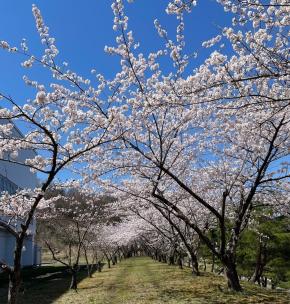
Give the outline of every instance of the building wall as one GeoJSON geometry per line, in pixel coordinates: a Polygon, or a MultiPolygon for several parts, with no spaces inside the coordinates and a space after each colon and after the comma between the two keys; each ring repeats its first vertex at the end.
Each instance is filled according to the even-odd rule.
{"type": "MultiPolygon", "coordinates": [[[[37,185],[37,178],[35,174],[31,172],[29,167],[23,166],[18,164],[14,164],[6,161],[0,160],[0,175],[10,181],[16,185],[20,188],[35,188],[37,185]]],[[[36,155],[34,151],[30,150],[22,150],[18,152],[18,157],[14,160],[21,163],[25,163],[26,159],[32,158],[36,155]]],[[[12,131],[12,137],[21,138],[22,136],[20,132],[15,126],[12,131]]],[[[0,119],[0,124],[4,124],[9,122],[2,119],[0,119]]]]}
{"type": "MultiPolygon", "coordinates": [[[[10,163],[6,161],[0,160],[0,193],[3,191],[7,191],[11,194],[15,193],[19,189],[27,188],[32,189],[36,187],[38,183],[36,174],[32,173],[28,167],[17,164],[10,163]]],[[[34,237],[36,229],[35,219],[29,228],[28,235],[25,240],[22,255],[22,266],[29,266],[41,263],[39,249],[34,242],[34,237]]],[[[13,256],[15,245],[15,238],[4,229],[0,229],[0,260],[4,261],[11,266],[13,265],[13,256]]],[[[18,157],[14,160],[21,163],[25,163],[25,159],[32,158],[36,155],[34,151],[30,150],[23,150],[18,152],[18,157]]],[[[12,133],[12,137],[20,137],[22,136],[19,130],[15,126],[12,133]]],[[[14,221],[14,226],[18,226],[21,224],[21,220],[14,221]]],[[[0,124],[6,123],[8,122],[0,119],[0,124]]],[[[0,218],[4,218],[7,217],[0,214],[0,218]]]]}
{"type": "MultiPolygon", "coordinates": [[[[5,231],[1,230],[3,231],[0,231],[0,259],[4,261],[7,264],[11,266],[13,265],[13,254],[15,246],[15,238],[11,235],[5,231]]],[[[22,254],[22,260],[21,262],[22,266],[29,266],[37,264],[40,264],[40,257],[41,257],[38,251],[37,250],[38,246],[34,243],[33,238],[33,236],[29,236],[25,239],[22,254]]]]}

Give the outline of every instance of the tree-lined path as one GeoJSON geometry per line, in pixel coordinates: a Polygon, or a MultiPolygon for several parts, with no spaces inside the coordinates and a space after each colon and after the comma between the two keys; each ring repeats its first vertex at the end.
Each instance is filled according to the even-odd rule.
{"type": "Polygon", "coordinates": [[[290,113],[289,0],[187,0],[145,1],[123,0],[99,1],[97,6],[86,5],[70,6],[59,1],[31,1],[1,0],[0,10],[6,12],[0,22],[0,303],[14,304],[95,303],[289,303],[290,273],[290,113]],[[35,243],[56,263],[46,265],[36,259],[35,243]],[[32,9],[36,30],[28,28],[27,9],[32,9]],[[165,264],[161,264],[147,258],[125,259],[145,255],[165,264]],[[212,273],[201,273],[209,262],[212,273]],[[176,265],[191,265],[191,269],[181,270],[176,265]],[[24,168],[35,182],[28,183],[24,168]],[[275,293],[256,285],[276,289],[275,293]],[[100,273],[105,262],[109,267],[100,273]]]}
{"type": "Polygon", "coordinates": [[[157,262],[147,257],[137,257],[124,260],[116,265],[109,269],[105,267],[101,273],[95,272],[92,278],[83,279],[79,284],[78,292],[68,291],[57,298],[53,296],[53,292],[52,287],[56,284],[60,286],[63,285],[62,281],[57,281],[53,280],[43,283],[34,285],[25,295],[21,297],[20,304],[32,304],[40,302],[44,304],[126,304],[160,304],[164,303],[175,304],[232,303],[258,303],[285,304],[290,302],[290,298],[280,292],[274,292],[248,284],[246,288],[247,291],[240,293],[230,292],[226,290],[226,282],[223,277],[214,275],[210,273],[202,273],[202,277],[192,277],[189,269],[180,269],[176,266],[169,266],[166,264],[157,262]]]}

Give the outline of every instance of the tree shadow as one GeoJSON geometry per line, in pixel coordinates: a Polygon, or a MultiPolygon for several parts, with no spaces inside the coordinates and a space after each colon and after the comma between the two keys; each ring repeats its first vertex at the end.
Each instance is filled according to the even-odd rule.
{"type": "MultiPolygon", "coordinates": [[[[19,297],[19,304],[49,304],[53,303],[56,299],[60,297],[69,290],[71,276],[66,267],[60,266],[45,266],[34,269],[30,268],[23,269],[22,275],[23,281],[23,285],[19,297]]],[[[0,274],[0,303],[7,303],[8,277],[4,274],[0,274]]],[[[79,284],[83,279],[88,278],[87,270],[83,268],[78,273],[77,280],[79,284]]]]}

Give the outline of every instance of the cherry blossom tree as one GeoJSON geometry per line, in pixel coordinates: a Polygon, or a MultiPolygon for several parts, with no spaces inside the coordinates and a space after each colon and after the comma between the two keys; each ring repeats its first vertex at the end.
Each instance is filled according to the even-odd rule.
{"type": "Polygon", "coordinates": [[[21,225],[13,226],[11,221],[4,217],[0,221],[0,226],[5,229],[15,237],[16,244],[14,256],[14,265],[11,267],[2,262],[0,267],[9,274],[9,288],[8,303],[16,303],[20,284],[21,257],[24,240],[37,209],[43,200],[45,193],[55,179],[63,169],[73,169],[75,164],[86,161],[86,155],[92,151],[96,156],[110,141],[117,139],[112,134],[116,122],[123,114],[110,109],[110,102],[104,102],[98,99],[104,85],[101,77],[99,83],[95,89],[90,85],[90,81],[80,76],[68,69],[67,64],[59,65],[57,61],[58,51],[55,44],[55,39],[51,37],[38,8],[34,5],[32,9],[41,41],[44,48],[43,56],[39,58],[29,53],[27,45],[23,42],[20,49],[10,46],[8,42],[1,41],[0,46],[4,50],[24,56],[23,68],[31,68],[35,65],[42,65],[52,77],[51,84],[45,85],[24,75],[24,82],[35,90],[35,97],[24,102],[18,102],[11,96],[3,92],[0,93],[2,100],[2,106],[0,110],[1,128],[0,148],[1,160],[23,166],[27,166],[35,172],[42,173],[43,178],[39,189],[32,189],[26,193],[22,190],[6,199],[7,195],[0,200],[0,209],[10,217],[9,209],[13,207],[14,217],[21,221],[21,225]],[[24,150],[33,150],[37,153],[33,158],[22,160],[17,158],[17,154],[24,150]],[[23,136],[14,137],[12,132],[13,124],[21,123],[23,136]]]}
{"type": "MultiPolygon", "coordinates": [[[[24,104],[17,103],[9,94],[1,93],[5,107],[0,110],[0,118],[7,122],[1,125],[0,149],[2,160],[24,165],[47,176],[39,189],[1,198],[1,209],[9,215],[7,202],[13,202],[14,210],[19,209],[17,216],[23,223],[15,228],[10,221],[0,220],[0,226],[15,236],[16,244],[14,268],[0,264],[10,275],[9,303],[16,303],[20,280],[21,253],[24,239],[37,209],[43,200],[45,193],[57,175],[65,168],[82,171],[80,175],[87,181],[91,179],[98,183],[105,183],[100,177],[107,173],[114,182],[112,186],[136,198],[140,197],[153,206],[174,232],[170,237],[183,239],[180,227],[191,230],[223,264],[230,288],[240,292],[241,288],[236,269],[236,250],[241,233],[246,228],[254,208],[269,201],[275,206],[282,206],[289,189],[289,59],[288,44],[289,6],[286,0],[253,1],[223,0],[218,1],[233,15],[233,24],[222,29],[219,35],[203,43],[204,47],[215,48],[204,63],[192,69],[192,62],[197,55],[194,51],[185,54],[184,14],[193,13],[198,1],[182,0],[168,1],[167,13],[177,17],[176,39],[172,39],[157,19],[153,24],[164,43],[164,48],[145,54],[139,52],[139,43],[134,40],[133,33],[128,28],[128,21],[122,0],[114,0],[112,6],[114,17],[113,29],[117,32],[116,45],[111,47],[105,46],[106,53],[120,57],[120,71],[110,80],[101,75],[96,75],[99,85],[93,88],[89,79],[85,79],[68,69],[66,64],[57,64],[58,51],[37,7],[33,6],[33,10],[44,51],[42,58],[31,55],[24,40],[19,50],[5,41],[0,42],[2,49],[25,56],[23,67],[30,68],[39,64],[45,67],[54,79],[49,86],[24,76],[24,81],[35,90],[35,97],[24,104]],[[26,149],[37,150],[37,155],[24,163],[17,160],[17,152],[26,149]],[[25,124],[23,138],[12,137],[12,122],[25,124]],[[210,226],[218,229],[218,243],[214,242],[207,232],[210,226]],[[104,91],[112,93],[105,101],[99,96],[104,91]],[[166,60],[166,71],[162,70],[161,58],[166,60]]],[[[146,235],[141,233],[144,220],[140,222],[135,219],[104,227],[103,247],[110,260],[121,245],[130,246],[140,237],[146,244],[146,235]]],[[[168,244],[158,233],[155,245],[165,249],[168,244]]],[[[182,244],[189,250],[187,237],[182,244]]]]}
{"type": "Polygon", "coordinates": [[[91,278],[92,269],[93,265],[89,265],[89,249],[93,250],[92,254],[91,252],[93,264],[97,258],[94,243],[106,217],[106,212],[104,207],[99,203],[100,199],[95,195],[86,190],[84,186],[81,190],[73,189],[60,198],[59,195],[53,204],[43,212],[42,216],[55,231],[57,244],[50,240],[46,239],[45,243],[51,253],[54,260],[69,268],[72,277],[69,289],[77,290],[77,275],[80,265],[80,258],[83,253],[87,264],[88,274],[91,278]],[[57,248],[60,244],[61,248],[57,248]]]}
{"type": "MultiPolygon", "coordinates": [[[[155,26],[159,34],[165,41],[165,48],[147,56],[138,53],[138,44],[134,40],[132,32],[128,30],[128,18],[124,12],[124,5],[122,1],[115,1],[112,6],[115,16],[113,28],[119,33],[116,40],[118,46],[106,47],[106,52],[120,57],[121,71],[109,84],[115,89],[114,100],[128,107],[127,126],[120,125],[123,134],[122,143],[114,152],[108,151],[106,165],[113,168],[126,178],[129,174],[132,179],[140,178],[144,180],[144,184],[136,189],[142,193],[144,187],[150,188],[151,196],[170,209],[174,215],[195,231],[206,245],[220,260],[224,267],[230,288],[240,292],[241,288],[236,269],[236,249],[241,234],[247,225],[253,209],[268,200],[282,202],[289,179],[289,84],[289,77],[286,29],[288,5],[283,1],[274,1],[268,6],[259,2],[221,1],[223,5],[237,15],[233,22],[233,27],[223,28],[220,35],[204,43],[204,47],[217,46],[206,61],[193,71],[186,72],[190,57],[184,53],[184,28],[183,13],[195,2],[175,1],[169,3],[168,12],[176,15],[179,22],[177,29],[176,42],[170,39],[165,29],[155,20],[155,26]],[[186,196],[198,210],[198,214],[210,219],[219,229],[219,243],[217,247],[204,231],[207,220],[192,221],[184,211],[182,204],[176,202],[174,193],[186,196]],[[164,74],[157,58],[168,55],[174,66],[171,73],[164,74]],[[230,44],[230,51],[222,52],[223,43],[230,44]],[[242,27],[246,23],[250,24],[250,31],[242,27]]],[[[92,167],[97,177],[103,168],[92,167]]]]}
{"type": "MultiPolygon", "coordinates": [[[[139,229],[135,230],[137,234],[136,236],[137,240],[141,230],[141,239],[148,245],[146,239],[152,239],[152,236],[144,238],[148,231],[153,231],[162,238],[165,238],[167,243],[171,243],[167,247],[167,252],[161,255],[167,255],[171,265],[178,261],[179,265],[182,265],[183,256],[188,256],[189,263],[192,267],[192,271],[193,275],[199,275],[198,260],[197,256],[199,245],[199,237],[193,230],[173,214],[171,208],[168,208],[152,197],[150,191],[146,192],[149,187],[145,186],[143,182],[135,180],[132,182],[127,182],[122,185],[109,186],[116,189],[115,195],[118,197],[118,201],[115,206],[120,218],[124,217],[128,220],[139,223],[139,229]],[[138,190],[143,186],[143,191],[138,190]]],[[[193,211],[183,198],[183,206],[184,210],[189,217],[193,220],[193,211]]],[[[157,257],[159,249],[153,249],[154,253],[150,252],[150,255],[158,259],[157,257]]],[[[178,197],[175,201],[181,201],[182,198],[178,197]]]]}

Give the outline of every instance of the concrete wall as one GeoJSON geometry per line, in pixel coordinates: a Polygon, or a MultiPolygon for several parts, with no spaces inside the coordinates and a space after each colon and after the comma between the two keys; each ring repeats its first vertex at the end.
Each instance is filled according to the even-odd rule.
{"type": "MultiPolygon", "coordinates": [[[[21,188],[35,188],[37,185],[37,179],[36,174],[32,173],[28,167],[16,164],[11,163],[1,160],[0,161],[0,174],[21,188]]],[[[25,163],[25,160],[31,158],[35,157],[35,152],[31,150],[22,150],[18,152],[18,157],[14,160],[21,163],[25,163]]],[[[14,126],[12,133],[12,137],[21,138],[22,136],[19,130],[14,126]]],[[[2,120],[0,118],[0,124],[8,123],[8,121],[2,120]]]]}

